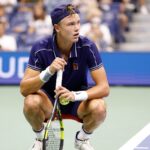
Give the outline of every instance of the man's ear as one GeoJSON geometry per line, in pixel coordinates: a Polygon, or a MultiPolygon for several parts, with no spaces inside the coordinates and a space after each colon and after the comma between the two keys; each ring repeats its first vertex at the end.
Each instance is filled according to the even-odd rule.
{"type": "Polygon", "coordinates": [[[54,24],[54,28],[56,32],[59,32],[60,30],[60,28],[58,24],[54,24]]]}

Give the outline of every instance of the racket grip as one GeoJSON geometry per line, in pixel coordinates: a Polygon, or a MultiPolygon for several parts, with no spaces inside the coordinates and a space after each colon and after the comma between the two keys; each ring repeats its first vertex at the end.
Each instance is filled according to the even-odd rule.
{"type": "Polygon", "coordinates": [[[62,80],[63,70],[59,70],[57,73],[56,82],[56,88],[62,85],[62,80]]]}

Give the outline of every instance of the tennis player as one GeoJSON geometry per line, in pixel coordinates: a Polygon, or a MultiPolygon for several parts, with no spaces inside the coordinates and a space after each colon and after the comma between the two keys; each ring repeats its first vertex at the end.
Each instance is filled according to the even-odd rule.
{"type": "Polygon", "coordinates": [[[51,17],[54,28],[54,32],[53,35],[39,41],[34,44],[31,51],[28,64],[23,78],[20,84],[20,89],[22,94],[25,98],[24,103],[24,114],[27,120],[30,124],[33,130],[36,134],[36,139],[34,144],[31,149],[34,150],[42,150],[42,142],[44,130],[44,122],[50,117],[53,106],[54,101],[54,97],[59,95],[59,97],[70,101],[68,105],[61,104],[60,107],[64,118],[71,118],[76,120],[82,123],[81,129],[76,132],[75,139],[75,148],[79,150],[94,150],[89,141],[96,128],[103,122],[106,116],[106,108],[105,103],[103,98],[109,94],[109,87],[104,67],[101,59],[97,49],[94,43],[85,37],[79,36],[80,22],[79,12],[77,8],[69,3],[65,5],[61,5],[54,9],[51,13],[51,17]],[[62,86],[55,90],[56,72],[61,69],[63,69],[63,79],[62,86]],[[90,71],[91,76],[95,83],[92,87],[88,88],[87,75],[87,70],[91,70],[90,71]]]}

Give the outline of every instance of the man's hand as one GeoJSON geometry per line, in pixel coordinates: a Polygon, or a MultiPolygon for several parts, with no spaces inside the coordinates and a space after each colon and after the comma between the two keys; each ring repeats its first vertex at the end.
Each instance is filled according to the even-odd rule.
{"type": "Polygon", "coordinates": [[[58,87],[55,91],[56,95],[54,96],[58,97],[59,95],[59,99],[65,99],[67,101],[74,101],[75,98],[73,92],[70,91],[66,88],[62,86],[58,87]]]}
{"type": "Polygon", "coordinates": [[[49,69],[52,75],[53,74],[57,72],[57,71],[61,69],[64,70],[66,64],[67,64],[65,60],[61,58],[57,57],[56,58],[51,64],[49,67],[49,69]]]}

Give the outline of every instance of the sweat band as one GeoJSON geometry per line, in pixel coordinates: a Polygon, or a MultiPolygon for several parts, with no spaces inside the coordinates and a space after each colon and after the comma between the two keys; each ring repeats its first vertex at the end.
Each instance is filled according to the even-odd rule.
{"type": "Polygon", "coordinates": [[[43,71],[41,72],[39,76],[40,76],[40,80],[45,83],[48,81],[53,74],[50,72],[49,67],[48,67],[43,71]]]}
{"type": "Polygon", "coordinates": [[[72,91],[74,95],[75,98],[74,101],[84,101],[88,99],[88,95],[86,91],[72,91]]]}

